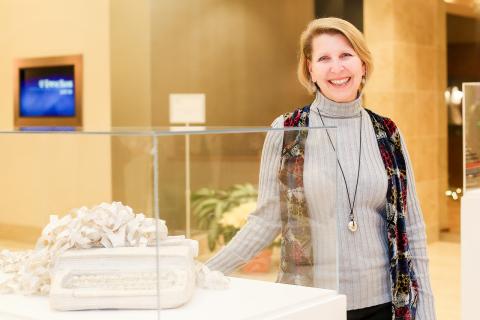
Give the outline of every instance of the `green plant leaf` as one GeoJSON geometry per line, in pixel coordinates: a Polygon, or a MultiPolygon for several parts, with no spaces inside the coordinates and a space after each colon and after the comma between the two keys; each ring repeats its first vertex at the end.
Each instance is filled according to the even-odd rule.
{"type": "Polygon", "coordinates": [[[231,240],[236,234],[236,233],[240,230],[236,228],[231,226],[228,226],[223,228],[223,233],[225,244],[226,244],[231,241],[231,240]]]}
{"type": "Polygon", "coordinates": [[[225,213],[226,204],[225,202],[219,201],[216,205],[214,214],[216,219],[219,220],[222,218],[224,211],[225,213]]]}
{"type": "Polygon", "coordinates": [[[224,216],[225,212],[229,211],[235,207],[250,201],[256,201],[258,192],[254,186],[248,182],[244,184],[236,184],[225,190],[217,190],[210,188],[202,188],[194,192],[191,197],[192,211],[196,222],[199,228],[207,230],[208,238],[208,243],[209,249],[213,251],[219,241],[220,236],[223,236],[226,243],[232,239],[238,230],[232,226],[224,227],[219,224],[220,219],[224,216]]]}
{"type": "Polygon", "coordinates": [[[217,192],[213,189],[209,188],[202,188],[192,193],[192,197],[199,196],[211,196],[215,194],[217,192]]]}
{"type": "Polygon", "coordinates": [[[212,221],[209,225],[208,235],[207,240],[208,238],[208,244],[210,251],[214,251],[219,237],[220,233],[221,226],[217,223],[214,221],[212,221]]]}
{"type": "Polygon", "coordinates": [[[211,199],[206,199],[200,203],[194,206],[192,206],[192,213],[195,215],[199,215],[197,214],[206,208],[212,207],[210,208],[215,208],[215,207],[219,201],[218,199],[210,198],[211,199]]]}
{"type": "Polygon", "coordinates": [[[203,208],[195,214],[196,220],[198,223],[200,228],[203,229],[207,229],[209,225],[212,220],[216,220],[215,215],[215,209],[216,205],[211,205],[203,208]]]}

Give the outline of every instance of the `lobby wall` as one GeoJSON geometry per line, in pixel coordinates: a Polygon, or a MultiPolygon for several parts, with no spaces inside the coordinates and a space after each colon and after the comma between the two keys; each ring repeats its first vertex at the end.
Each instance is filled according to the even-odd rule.
{"type": "MultiPolygon", "coordinates": [[[[287,0],[201,0],[163,0],[152,3],[151,31],[152,43],[151,53],[152,73],[151,93],[152,101],[152,122],[156,127],[169,125],[168,99],[170,93],[206,93],[206,126],[257,126],[268,127],[277,116],[309,102],[311,98],[298,82],[296,76],[296,67],[299,36],[306,25],[314,16],[314,2],[310,0],[291,1],[287,0]]],[[[224,188],[236,183],[258,183],[258,168],[263,136],[250,134],[241,137],[237,135],[196,136],[191,140],[192,159],[191,174],[192,192],[201,187],[224,188]]],[[[185,177],[184,138],[165,137],[161,139],[160,172],[160,209],[173,224],[171,228],[180,228],[184,225],[185,177]]]]}
{"type": "Polygon", "coordinates": [[[439,230],[448,226],[445,191],[447,187],[447,111],[444,102],[444,91],[447,87],[446,78],[446,19],[445,4],[443,0],[364,0],[364,31],[375,61],[375,71],[366,89],[366,105],[376,111],[391,117],[396,121],[406,140],[416,179],[416,187],[424,217],[429,241],[439,240],[439,230]]]}
{"type": "Polygon", "coordinates": [[[208,125],[246,125],[269,126],[275,117],[311,100],[296,79],[296,68],[298,41],[299,35],[306,25],[314,16],[313,1],[267,0],[260,1],[246,0],[180,0],[153,1],[152,12],[152,115],[154,125],[168,125],[168,93],[197,92],[206,93],[207,112],[206,117],[208,125]]]}
{"type": "MultiPolygon", "coordinates": [[[[70,209],[83,205],[91,206],[102,201],[111,201],[112,193],[111,178],[110,141],[108,137],[84,137],[59,135],[49,136],[10,136],[0,135],[0,149],[2,153],[0,160],[1,175],[0,184],[0,233],[2,237],[18,237],[22,240],[32,241],[37,237],[40,229],[47,223],[49,214],[64,214],[70,209]]],[[[1,0],[0,5],[0,106],[0,128],[13,129],[13,61],[17,58],[57,56],[75,54],[83,54],[84,66],[84,82],[83,105],[84,127],[88,129],[108,128],[110,124],[110,67],[109,44],[109,0],[88,1],[80,0],[63,1],[59,0],[1,0]]]]}
{"type": "MultiPolygon", "coordinates": [[[[84,55],[84,124],[87,129],[114,126],[168,126],[168,93],[204,92],[207,104],[206,125],[268,126],[276,116],[310,102],[311,98],[296,80],[296,66],[299,34],[314,16],[313,1],[267,0],[203,0],[161,1],[139,0],[60,1],[6,0],[0,3],[0,70],[8,70],[0,73],[0,128],[11,128],[13,123],[13,103],[12,62],[15,57],[49,56],[80,53],[84,55]]],[[[442,0],[364,0],[365,35],[376,59],[376,69],[365,94],[367,106],[396,120],[405,136],[416,175],[417,187],[427,225],[429,240],[436,240],[446,217],[443,192],[446,188],[446,116],[443,105],[443,91],[446,87],[445,8],[442,0]]],[[[134,140],[127,138],[98,139],[88,143],[53,137],[44,142],[40,136],[17,143],[12,137],[4,141],[1,149],[12,150],[11,156],[0,158],[0,168],[10,168],[9,178],[0,183],[0,191],[7,196],[14,185],[25,189],[22,198],[4,197],[6,213],[0,212],[0,224],[9,224],[13,221],[25,226],[43,227],[52,208],[62,214],[75,203],[90,205],[103,201],[119,200],[139,211],[152,213],[151,142],[148,138],[134,140]],[[45,152],[51,156],[37,162],[31,171],[26,171],[27,162],[20,163],[13,155],[20,154],[32,159],[42,150],[33,151],[40,143],[48,145],[45,152]],[[55,168],[61,179],[53,179],[41,168],[55,168]],[[55,193],[54,197],[42,187],[45,182],[55,193]],[[66,180],[78,189],[63,188],[66,180]],[[33,184],[32,174],[39,175],[33,184]],[[30,193],[29,202],[23,201],[30,193]]],[[[197,137],[192,140],[192,152],[198,156],[192,158],[192,190],[204,186],[224,188],[234,183],[258,182],[258,157],[261,151],[261,136],[240,139],[236,137],[197,137]]],[[[162,211],[181,225],[184,209],[184,137],[160,137],[160,203],[162,211]]]]}
{"type": "MultiPolygon", "coordinates": [[[[113,127],[151,127],[151,120],[151,30],[151,0],[112,0],[109,8],[110,24],[110,56],[111,72],[110,76],[112,105],[111,110],[111,122],[113,127]]],[[[153,214],[152,166],[153,162],[151,153],[152,137],[116,136],[111,139],[112,167],[112,193],[113,200],[121,202],[132,207],[135,212],[142,212],[149,215],[153,214]]]]}

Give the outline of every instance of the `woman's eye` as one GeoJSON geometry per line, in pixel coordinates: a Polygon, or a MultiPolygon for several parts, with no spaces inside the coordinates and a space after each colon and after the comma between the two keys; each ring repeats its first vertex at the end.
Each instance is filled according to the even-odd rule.
{"type": "Polygon", "coordinates": [[[349,53],[343,53],[341,56],[342,58],[345,57],[353,56],[349,53]]]}
{"type": "Polygon", "coordinates": [[[318,61],[325,61],[329,58],[327,56],[323,56],[319,58],[318,61]]]}

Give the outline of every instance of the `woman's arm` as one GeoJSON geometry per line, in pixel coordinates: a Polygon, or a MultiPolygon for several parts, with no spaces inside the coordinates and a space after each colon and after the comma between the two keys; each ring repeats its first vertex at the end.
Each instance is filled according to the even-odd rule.
{"type": "Polygon", "coordinates": [[[436,320],[434,304],[434,299],[430,283],[429,272],[429,261],[427,253],[427,247],[425,226],[422,212],[415,189],[415,180],[409,156],[403,136],[400,133],[402,145],[402,150],[405,158],[407,171],[407,211],[406,224],[410,250],[413,257],[414,266],[417,278],[419,282],[419,298],[417,308],[417,320],[436,320]]]}
{"type": "MultiPolygon", "coordinates": [[[[278,234],[281,227],[279,193],[279,187],[277,178],[280,162],[283,138],[283,131],[280,130],[276,131],[269,131],[266,136],[262,152],[259,180],[259,192],[256,210],[250,214],[247,222],[231,241],[205,264],[212,270],[218,270],[226,274],[230,273],[253,258],[257,253],[272,242],[278,234]]],[[[283,117],[279,116],[272,124],[272,128],[283,128],[283,117]]]]}

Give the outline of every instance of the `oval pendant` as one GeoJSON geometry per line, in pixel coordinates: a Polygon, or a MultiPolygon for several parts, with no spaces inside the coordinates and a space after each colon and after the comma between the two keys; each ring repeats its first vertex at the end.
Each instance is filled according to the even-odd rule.
{"type": "Polygon", "coordinates": [[[357,230],[358,226],[357,225],[355,221],[356,220],[351,220],[348,224],[348,229],[352,232],[358,231],[357,230]]]}

